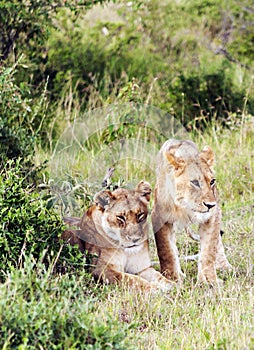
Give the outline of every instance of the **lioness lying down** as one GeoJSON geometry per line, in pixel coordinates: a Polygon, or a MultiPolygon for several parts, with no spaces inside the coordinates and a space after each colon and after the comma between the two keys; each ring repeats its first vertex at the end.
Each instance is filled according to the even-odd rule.
{"type": "Polygon", "coordinates": [[[148,226],[147,219],[151,188],[147,182],[141,181],[134,191],[120,188],[112,192],[106,190],[102,191],[95,195],[94,200],[95,204],[90,207],[85,213],[81,219],[77,218],[65,218],[65,222],[71,225],[76,225],[78,229],[70,229],[65,231],[62,238],[69,241],[72,244],[79,244],[79,249],[83,252],[87,252],[93,255],[92,262],[94,266],[93,275],[96,279],[108,283],[112,283],[124,280],[131,286],[136,285],[146,290],[157,289],[168,290],[173,284],[152,267],[148,249],[148,226]]]}
{"type": "Polygon", "coordinates": [[[199,255],[198,272],[198,280],[202,282],[207,282],[213,284],[217,282],[216,268],[224,269],[230,267],[224,252],[220,233],[221,219],[221,212],[218,202],[218,193],[212,167],[214,160],[214,153],[209,147],[205,147],[200,153],[195,144],[190,141],[181,141],[172,139],[165,142],[160,151],[158,157],[157,177],[155,191],[155,201],[152,213],[152,221],[161,268],[161,273],[166,277],[172,280],[180,280],[182,274],[179,261],[178,253],[175,241],[175,231],[177,228],[188,230],[189,226],[193,223],[199,224],[199,231],[201,250],[199,255]]]}

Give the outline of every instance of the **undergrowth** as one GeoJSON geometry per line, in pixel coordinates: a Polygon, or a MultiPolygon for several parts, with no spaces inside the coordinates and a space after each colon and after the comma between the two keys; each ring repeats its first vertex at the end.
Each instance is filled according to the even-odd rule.
{"type": "MultiPolygon", "coordinates": [[[[1,298],[0,323],[1,345],[3,349],[162,349],[204,349],[208,350],[235,349],[252,349],[254,345],[253,334],[253,290],[254,286],[252,237],[254,229],[252,216],[253,208],[253,133],[251,122],[234,131],[209,128],[205,134],[188,135],[201,146],[208,144],[216,151],[216,177],[219,186],[223,216],[223,238],[226,254],[233,267],[232,271],[218,274],[224,284],[217,290],[196,286],[197,262],[181,262],[183,270],[186,275],[183,285],[165,294],[145,295],[122,287],[97,285],[85,271],[81,264],[72,267],[72,272],[58,270],[57,274],[32,256],[25,250],[22,266],[17,265],[5,274],[5,282],[0,285],[1,298]]],[[[198,252],[198,243],[189,241],[184,234],[179,234],[178,245],[180,256],[198,252]]],[[[158,264],[152,233],[150,241],[152,260],[158,264]]],[[[15,252],[18,260],[23,242],[18,249],[9,250],[9,256],[15,252]]],[[[55,252],[51,257],[52,264],[61,257],[55,252]]],[[[45,221],[42,225],[44,232],[40,231],[45,240],[45,231],[49,225],[45,221]]],[[[154,182],[147,172],[146,180],[154,182]]],[[[34,243],[39,242],[34,232],[34,243]]],[[[65,265],[70,265],[66,259],[65,265]]],[[[17,194],[23,191],[19,189],[17,194]]]]}
{"type": "MultiPolygon", "coordinates": [[[[39,65],[28,68],[20,61],[11,66],[9,61],[0,70],[0,97],[1,107],[0,130],[0,281],[0,348],[5,349],[195,349],[218,350],[254,348],[253,307],[253,198],[254,141],[253,106],[253,78],[250,73],[251,56],[244,55],[237,40],[226,43],[231,56],[218,55],[209,49],[217,45],[228,29],[225,23],[233,30],[244,28],[244,46],[251,42],[252,33],[248,28],[249,6],[232,6],[229,15],[219,9],[217,1],[204,2],[197,0],[190,4],[186,26],[181,26],[183,10],[189,9],[181,1],[176,4],[163,2],[164,14],[158,2],[150,2],[120,9],[123,15],[120,23],[102,22],[85,30],[90,17],[69,18],[68,12],[59,13],[47,44],[43,43],[46,55],[39,65]],[[86,272],[84,259],[77,249],[61,242],[60,236],[64,228],[62,216],[66,214],[82,215],[91,202],[95,191],[101,189],[105,170],[113,165],[115,169],[111,185],[123,185],[129,187],[143,179],[155,185],[155,155],[162,144],[169,129],[172,114],[181,119],[188,129],[180,137],[191,139],[201,148],[209,144],[216,153],[216,178],[219,188],[223,222],[223,240],[227,257],[233,268],[229,273],[218,273],[223,283],[219,289],[202,288],[196,285],[197,262],[180,260],[186,277],[182,285],[167,293],[148,295],[129,290],[123,286],[98,286],[86,272]],[[64,152],[74,139],[71,127],[64,141],[59,135],[80,118],[91,123],[91,133],[87,135],[83,124],[77,124],[79,143],[68,154],[64,152]],[[115,115],[122,116],[118,108],[124,104],[124,114],[120,124],[112,122],[108,107],[113,102],[115,115]],[[29,83],[37,66],[39,70],[37,80],[38,85],[34,91],[29,83]],[[150,102],[166,109],[165,113],[147,107],[150,102]],[[38,79],[47,68],[53,80],[38,79]],[[139,105],[134,120],[129,108],[134,104],[139,105]],[[247,65],[230,61],[233,56],[242,60],[246,58],[247,65]],[[145,123],[152,120],[156,127],[148,129],[145,123]],[[209,9],[215,11],[211,20],[206,16],[209,9]],[[245,16],[231,16],[240,9],[245,16]],[[137,127],[136,120],[142,116],[142,123],[137,127]],[[193,22],[191,10],[195,10],[196,17],[193,22]],[[54,104],[48,105],[50,93],[54,104]],[[88,66],[89,54],[93,59],[88,66]],[[138,26],[136,14],[140,15],[138,26]],[[23,83],[22,76],[27,74],[23,83]]],[[[177,240],[181,257],[198,252],[199,245],[180,233],[177,240]]],[[[153,235],[150,231],[150,250],[155,266],[159,268],[153,235]]]]}
{"type": "Polygon", "coordinates": [[[83,273],[78,277],[71,274],[52,276],[44,265],[37,263],[32,259],[26,261],[23,268],[15,271],[9,275],[4,284],[0,285],[0,348],[5,349],[118,349],[135,349],[126,339],[126,333],[131,326],[127,324],[120,324],[117,319],[108,312],[98,308],[101,292],[91,285],[87,276],[83,273]]]}

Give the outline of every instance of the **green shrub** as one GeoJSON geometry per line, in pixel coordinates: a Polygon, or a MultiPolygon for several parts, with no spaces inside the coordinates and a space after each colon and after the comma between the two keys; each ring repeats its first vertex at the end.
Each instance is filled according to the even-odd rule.
{"type": "Polygon", "coordinates": [[[26,159],[34,155],[34,136],[32,132],[30,123],[31,115],[31,106],[32,104],[26,96],[28,95],[27,87],[24,85],[20,88],[15,84],[14,77],[16,65],[13,67],[3,67],[0,71],[0,102],[1,106],[0,129],[0,163],[3,164],[6,159],[16,159],[20,157],[26,159]]]}
{"type": "Polygon", "coordinates": [[[9,277],[5,284],[0,285],[0,349],[57,349],[61,350],[78,349],[95,350],[104,349],[133,349],[132,344],[128,345],[127,336],[130,325],[119,322],[116,316],[103,312],[103,308],[99,309],[93,306],[98,299],[91,288],[86,290],[87,279],[83,276],[77,277],[70,274],[53,278],[47,273],[42,265],[36,264],[32,261],[26,261],[23,269],[13,272],[9,277]]]}
{"type": "Polygon", "coordinates": [[[208,68],[204,65],[201,70],[194,70],[189,73],[182,72],[173,83],[169,83],[170,89],[169,97],[173,102],[172,107],[175,106],[173,109],[178,118],[180,118],[185,126],[189,123],[199,127],[203,126],[212,121],[219,119],[224,123],[228,119],[231,113],[235,113],[240,116],[245,112],[246,102],[248,111],[254,115],[253,101],[251,97],[246,101],[246,92],[234,86],[233,79],[233,69],[227,61],[223,60],[220,64],[212,65],[208,68]]]}
{"type": "MultiPolygon", "coordinates": [[[[162,2],[154,1],[140,4],[137,6],[124,3],[115,8],[111,6],[112,22],[103,18],[103,9],[98,8],[98,20],[92,24],[88,14],[78,20],[65,11],[60,12],[57,19],[57,29],[51,32],[48,43],[48,53],[47,70],[51,77],[51,88],[55,98],[66,89],[66,85],[71,86],[63,100],[69,99],[70,91],[77,92],[78,99],[84,102],[83,106],[100,106],[105,102],[115,102],[119,92],[134,76],[140,87],[139,102],[152,104],[171,112],[186,125],[196,119],[208,122],[212,119],[227,119],[230,112],[241,114],[243,112],[254,113],[251,92],[251,76],[247,71],[252,68],[252,62],[249,58],[253,51],[247,41],[252,39],[253,33],[249,25],[249,15],[243,5],[238,5],[232,0],[229,10],[226,4],[216,0],[200,1],[196,0],[187,4],[182,2],[162,2]],[[92,103],[88,104],[90,100],[97,100],[92,103]]],[[[250,1],[246,0],[246,7],[250,1]]]]}
{"type": "Polygon", "coordinates": [[[32,169],[36,170],[33,175],[35,176],[36,171],[39,172],[39,169],[35,169],[34,161],[35,151],[38,146],[46,143],[49,126],[51,122],[51,115],[48,110],[48,102],[46,96],[46,87],[43,89],[37,97],[31,95],[31,90],[27,83],[17,83],[16,78],[17,73],[22,69],[22,57],[17,63],[11,66],[2,66],[0,69],[0,153],[0,165],[4,164],[6,160],[11,159],[15,160],[20,158],[24,169],[24,173],[32,169]]]}
{"type": "Polygon", "coordinates": [[[59,92],[63,91],[66,83],[71,79],[72,86],[72,90],[77,89],[80,99],[85,102],[85,106],[91,92],[91,87],[95,88],[99,93],[103,99],[107,99],[115,88],[118,90],[134,77],[146,84],[155,76],[162,64],[160,56],[154,52],[151,52],[150,47],[143,46],[141,33],[135,30],[134,26],[121,22],[99,22],[92,26],[81,19],[77,21],[71,17],[70,12],[62,11],[58,17],[58,29],[53,31],[50,36],[48,44],[48,56],[47,69],[52,78],[51,85],[55,98],[59,96],[59,92]],[[106,29],[108,34],[103,34],[103,29],[106,29]]]}
{"type": "Polygon", "coordinates": [[[0,174],[0,257],[0,279],[4,280],[8,272],[23,265],[25,258],[32,256],[37,261],[41,259],[48,266],[54,267],[63,271],[77,267],[83,268],[84,263],[83,258],[76,248],[68,245],[62,245],[59,238],[64,228],[63,223],[59,215],[52,210],[46,210],[47,201],[42,199],[39,194],[35,189],[28,185],[24,176],[22,168],[20,164],[14,165],[14,161],[8,161],[0,174]],[[55,263],[54,260],[60,254],[58,259],[55,263]]]}

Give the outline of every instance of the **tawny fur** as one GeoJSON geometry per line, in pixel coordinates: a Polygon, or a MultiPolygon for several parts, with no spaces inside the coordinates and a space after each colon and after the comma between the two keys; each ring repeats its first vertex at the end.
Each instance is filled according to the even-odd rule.
{"type": "Polygon", "coordinates": [[[161,268],[161,273],[170,280],[181,280],[182,275],[175,239],[175,233],[176,229],[184,229],[188,232],[190,224],[195,223],[199,225],[200,249],[198,268],[198,280],[202,282],[207,282],[213,284],[217,283],[216,267],[223,269],[231,267],[225,255],[220,233],[221,219],[221,211],[219,205],[219,199],[212,167],[214,162],[214,154],[210,147],[205,147],[200,153],[194,143],[190,141],[183,141],[171,139],[165,142],[159,153],[158,158],[157,178],[155,192],[155,201],[152,213],[152,220],[155,237],[161,268]]]}
{"type": "Polygon", "coordinates": [[[147,219],[151,188],[147,182],[141,181],[134,191],[120,188],[112,192],[105,190],[95,195],[94,200],[95,204],[88,209],[81,219],[75,218],[65,218],[66,223],[77,226],[77,229],[70,229],[65,231],[63,235],[63,239],[67,240],[72,244],[77,244],[82,252],[92,254],[93,275],[95,279],[99,280],[105,283],[114,283],[122,281],[126,282],[129,286],[136,286],[141,289],[147,291],[155,289],[169,290],[173,284],[152,267],[149,255],[148,242],[148,226],[147,219]]]}

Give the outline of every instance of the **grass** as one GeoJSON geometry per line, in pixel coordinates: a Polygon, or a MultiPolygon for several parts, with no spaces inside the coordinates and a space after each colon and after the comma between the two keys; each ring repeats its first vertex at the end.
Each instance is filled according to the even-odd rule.
{"type": "Polygon", "coordinates": [[[54,277],[46,272],[43,265],[37,264],[36,269],[34,264],[31,260],[22,270],[14,272],[0,288],[1,301],[0,308],[0,316],[1,332],[0,343],[2,349],[110,349],[114,348],[125,349],[125,332],[128,328],[128,325],[121,327],[117,320],[105,311],[100,312],[102,300],[98,300],[102,293],[89,283],[87,274],[76,276],[67,275],[54,277]]]}
{"type": "MultiPolygon", "coordinates": [[[[21,269],[11,273],[4,284],[0,285],[0,346],[4,349],[157,349],[165,350],[172,349],[204,349],[209,350],[240,349],[254,349],[253,290],[254,286],[253,269],[253,235],[254,229],[253,214],[253,179],[254,137],[253,122],[251,118],[247,123],[233,130],[210,127],[204,134],[187,135],[201,146],[208,144],[214,149],[217,157],[216,170],[223,212],[223,224],[225,233],[223,239],[227,256],[233,267],[232,272],[219,274],[224,282],[220,289],[214,290],[209,288],[196,286],[197,262],[182,262],[182,267],[187,276],[183,284],[167,294],[142,295],[136,291],[131,291],[123,287],[96,285],[84,271],[78,271],[72,275],[53,275],[46,271],[42,265],[32,260],[21,269]]],[[[124,164],[126,170],[124,174],[126,183],[132,183],[137,177],[144,178],[154,184],[154,169],[148,171],[146,166],[138,170],[129,158],[124,164]]],[[[180,256],[197,251],[197,245],[183,234],[178,237],[180,256]]],[[[153,239],[151,234],[151,251],[152,259],[158,262],[153,239]]],[[[86,158],[85,166],[89,167],[93,159],[86,158]]],[[[81,161],[76,171],[82,173],[81,161]]],[[[117,176],[122,175],[118,168],[117,176]]]]}

